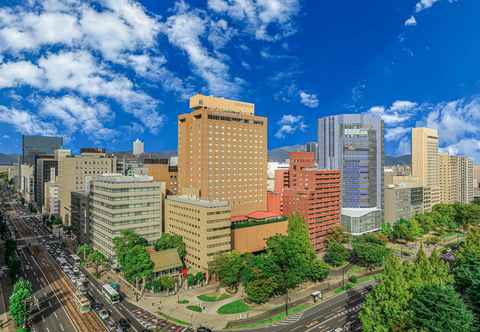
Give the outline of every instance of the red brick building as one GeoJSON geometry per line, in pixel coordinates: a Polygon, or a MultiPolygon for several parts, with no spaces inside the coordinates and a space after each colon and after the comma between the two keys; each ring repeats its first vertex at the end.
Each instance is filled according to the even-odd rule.
{"type": "Polygon", "coordinates": [[[325,238],[329,231],[333,226],[340,225],[341,219],[341,174],[339,170],[330,170],[318,169],[316,165],[313,152],[289,152],[290,164],[288,171],[280,171],[275,173],[275,192],[282,193],[281,204],[281,212],[285,215],[289,215],[296,212],[303,216],[304,220],[307,222],[313,247],[317,252],[323,250],[325,238]]]}

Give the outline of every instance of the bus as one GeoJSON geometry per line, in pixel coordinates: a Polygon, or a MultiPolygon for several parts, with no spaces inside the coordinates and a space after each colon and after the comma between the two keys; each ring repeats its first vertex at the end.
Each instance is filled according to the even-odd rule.
{"type": "Polygon", "coordinates": [[[79,309],[80,313],[85,313],[90,311],[91,309],[91,302],[87,296],[80,294],[75,294],[75,301],[79,309]]]}
{"type": "Polygon", "coordinates": [[[107,300],[109,302],[113,304],[120,302],[120,296],[118,292],[110,285],[108,284],[106,284],[102,286],[102,292],[103,294],[107,300]]]}

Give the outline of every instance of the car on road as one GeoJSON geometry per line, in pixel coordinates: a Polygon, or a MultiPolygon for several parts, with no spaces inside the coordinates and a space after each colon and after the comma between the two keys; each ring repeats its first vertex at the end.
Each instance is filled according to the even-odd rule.
{"type": "Polygon", "coordinates": [[[117,326],[115,322],[112,318],[107,318],[106,320],[106,324],[110,332],[111,331],[115,331],[117,327],[117,326]]]}
{"type": "Polygon", "coordinates": [[[118,323],[120,327],[124,328],[125,329],[129,328],[130,326],[130,324],[127,319],[123,318],[121,318],[118,323]]]}
{"type": "Polygon", "coordinates": [[[212,330],[206,327],[200,327],[195,331],[200,332],[213,332],[212,330]]]}
{"type": "Polygon", "coordinates": [[[110,316],[107,310],[103,309],[98,312],[98,313],[101,319],[103,320],[107,320],[109,317],[110,316]]]}

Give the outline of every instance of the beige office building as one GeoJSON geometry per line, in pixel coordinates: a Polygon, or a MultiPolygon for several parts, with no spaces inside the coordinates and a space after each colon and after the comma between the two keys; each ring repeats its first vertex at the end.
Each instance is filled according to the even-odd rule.
{"type": "Polygon", "coordinates": [[[451,194],[451,202],[455,202],[465,204],[473,202],[474,196],[473,166],[473,160],[468,158],[464,156],[450,156],[450,166],[451,170],[452,186],[450,190],[451,194]]]}
{"type": "Polygon", "coordinates": [[[185,259],[186,264],[194,271],[209,272],[209,264],[217,255],[231,251],[231,210],[227,201],[213,201],[201,200],[191,196],[169,196],[165,201],[165,232],[182,236],[186,246],[187,255],[185,259]]]}
{"type": "Polygon", "coordinates": [[[200,199],[213,200],[227,200],[230,204],[233,215],[245,215],[254,211],[266,211],[267,159],[267,118],[254,115],[254,104],[206,96],[198,94],[190,98],[191,113],[179,115],[178,120],[178,182],[180,195],[192,190],[198,191],[200,199]]]}
{"type": "Polygon", "coordinates": [[[473,179],[474,193],[474,197],[480,197],[480,165],[474,165],[473,168],[473,179]]]}
{"type": "Polygon", "coordinates": [[[450,191],[454,188],[451,187],[457,183],[452,179],[452,172],[451,166],[451,162],[449,154],[445,153],[441,153],[439,156],[439,180],[441,191],[441,202],[447,204],[454,202],[454,194],[450,191]]]}
{"type": "Polygon", "coordinates": [[[59,214],[59,189],[58,184],[54,181],[49,181],[44,184],[44,200],[43,204],[44,212],[49,215],[54,215],[58,216],[59,214]]]}
{"type": "Polygon", "coordinates": [[[439,177],[440,174],[439,169],[438,142],[438,133],[436,129],[426,128],[412,128],[412,176],[417,177],[419,180],[420,185],[427,189],[424,191],[429,194],[430,204],[425,206],[427,211],[430,211],[432,206],[441,202],[441,191],[439,177]]]}
{"type": "Polygon", "coordinates": [[[89,212],[91,227],[91,238],[93,247],[101,252],[111,259],[115,256],[113,238],[120,236],[122,231],[130,230],[152,243],[161,237],[162,231],[162,201],[165,196],[165,184],[161,182],[155,182],[151,176],[125,176],[118,174],[108,174],[95,177],[90,184],[90,201],[89,212]]]}
{"type": "Polygon", "coordinates": [[[385,206],[384,213],[384,218],[385,222],[392,224],[402,219],[409,219],[418,214],[423,213],[424,209],[424,198],[425,196],[423,192],[424,188],[421,186],[415,185],[411,185],[403,183],[403,184],[390,185],[386,187],[384,193],[385,197],[384,202],[385,206]]]}
{"type": "Polygon", "coordinates": [[[74,156],[70,155],[69,150],[56,150],[56,158],[58,161],[58,173],[57,182],[59,191],[60,209],[60,215],[65,225],[70,225],[71,209],[71,192],[88,191],[89,183],[95,176],[107,173],[113,173],[116,168],[116,159],[109,157],[100,149],[82,149],[80,155],[74,156]]]}

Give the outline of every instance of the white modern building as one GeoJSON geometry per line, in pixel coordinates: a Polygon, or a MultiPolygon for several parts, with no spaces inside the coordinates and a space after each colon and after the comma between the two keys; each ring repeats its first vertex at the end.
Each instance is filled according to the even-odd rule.
{"type": "Polygon", "coordinates": [[[165,196],[165,183],[153,181],[153,177],[147,176],[126,176],[119,174],[105,174],[95,177],[91,183],[90,191],[89,212],[91,227],[92,244],[94,248],[100,251],[109,258],[114,258],[115,254],[114,250],[113,239],[121,235],[121,231],[131,230],[151,243],[159,239],[162,233],[162,202],[165,196]]]}
{"type": "Polygon", "coordinates": [[[133,143],[133,155],[139,155],[144,153],[144,142],[141,141],[137,138],[133,143]]]}

